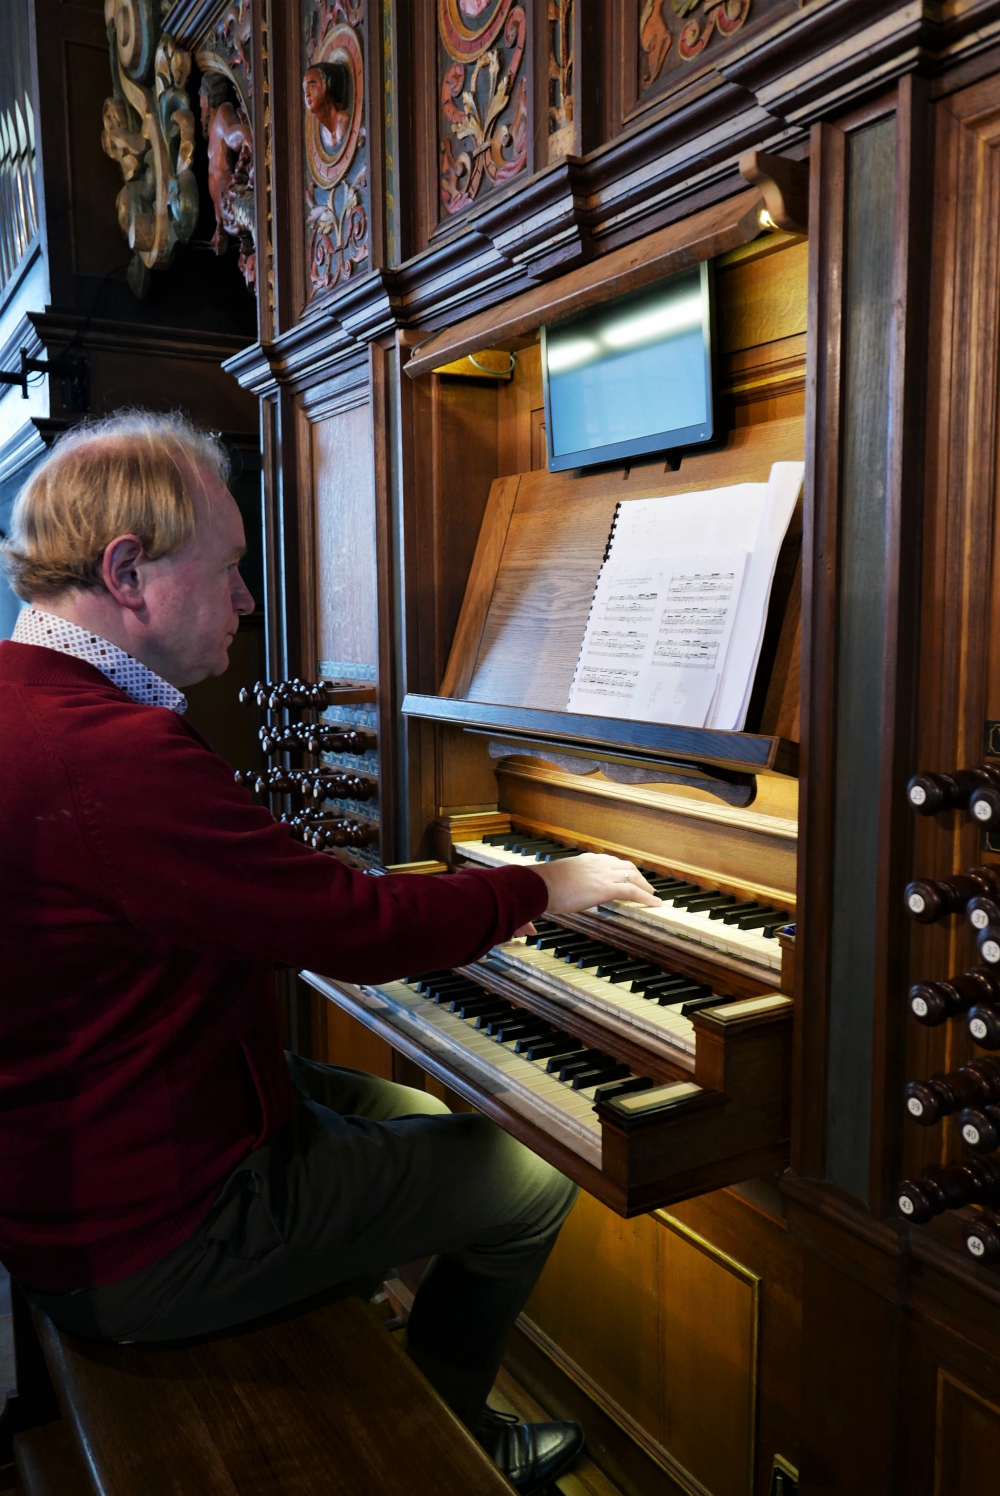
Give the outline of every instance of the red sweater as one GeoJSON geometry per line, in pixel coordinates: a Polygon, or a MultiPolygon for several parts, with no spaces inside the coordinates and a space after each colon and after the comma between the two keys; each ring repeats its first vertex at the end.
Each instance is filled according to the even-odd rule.
{"type": "Polygon", "coordinates": [[[0,657],[0,1260],[24,1282],[49,1291],[94,1286],[128,1276],[172,1250],[196,1229],[229,1173],[288,1120],[293,1095],[280,1044],[271,973],[275,960],[352,981],[374,982],[474,959],[545,907],[543,880],[526,870],[468,871],[445,877],[366,876],[303,846],[235,784],[230,769],[180,716],[166,709],[133,704],[93,666],[50,650],[3,641],[0,657]]]}

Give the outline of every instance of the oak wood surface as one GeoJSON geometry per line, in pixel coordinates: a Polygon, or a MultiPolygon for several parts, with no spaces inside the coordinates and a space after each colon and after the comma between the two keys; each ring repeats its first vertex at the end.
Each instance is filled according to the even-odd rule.
{"type": "Polygon", "coordinates": [[[61,1334],[44,1316],[37,1321],[47,1362],[78,1447],[86,1449],[97,1496],[215,1496],[327,1496],[332,1488],[347,1496],[434,1494],[509,1493],[511,1488],[489,1458],[359,1299],[347,1298],[301,1315],[194,1344],[110,1346],[61,1334]]]}
{"type": "Polygon", "coordinates": [[[494,585],[506,542],[508,528],[516,500],[520,475],[507,478],[499,478],[492,484],[446,669],[439,692],[440,696],[463,698],[467,695],[487,618],[494,585]]]}

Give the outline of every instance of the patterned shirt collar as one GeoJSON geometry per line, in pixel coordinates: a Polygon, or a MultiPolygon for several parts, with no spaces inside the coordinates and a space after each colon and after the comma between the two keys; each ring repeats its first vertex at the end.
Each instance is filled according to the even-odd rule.
{"type": "Polygon", "coordinates": [[[165,707],[179,713],[186,711],[187,700],[180,691],[114,644],[56,615],[31,607],[21,610],[12,637],[13,642],[49,648],[81,660],[95,667],[135,703],[165,707]]]}

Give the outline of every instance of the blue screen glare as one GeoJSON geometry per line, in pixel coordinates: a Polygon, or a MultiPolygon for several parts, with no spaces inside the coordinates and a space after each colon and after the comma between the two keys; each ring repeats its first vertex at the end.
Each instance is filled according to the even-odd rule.
{"type": "Polygon", "coordinates": [[[619,446],[654,439],[645,450],[665,449],[679,433],[687,441],[707,440],[712,434],[708,276],[700,267],[673,277],[638,296],[627,297],[546,329],[545,349],[550,456],[555,459],[619,446]]]}

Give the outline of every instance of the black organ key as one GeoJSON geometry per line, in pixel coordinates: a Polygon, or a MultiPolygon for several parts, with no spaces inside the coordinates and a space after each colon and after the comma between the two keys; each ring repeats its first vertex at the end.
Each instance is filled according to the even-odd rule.
{"type": "MultiPolygon", "coordinates": [[[[523,1050],[529,1060],[534,1061],[573,1053],[583,1048],[583,1043],[571,1035],[558,1035],[553,1039],[544,1039],[540,1041],[527,1041],[523,1050]]],[[[518,1052],[518,1046],[515,1044],[515,1051],[518,1052]]]]}
{"type": "Polygon", "coordinates": [[[594,1098],[595,1104],[601,1101],[609,1100],[613,1097],[651,1089],[654,1083],[651,1079],[644,1077],[632,1077],[625,1080],[598,1085],[595,1091],[594,1098]]]}
{"type": "Polygon", "coordinates": [[[631,1073],[626,1065],[608,1059],[606,1062],[575,1074],[571,1082],[573,1090],[582,1090],[598,1083],[627,1078],[631,1073]]]}
{"type": "Polygon", "coordinates": [[[511,831],[503,831],[505,832],[492,833],[482,837],[482,844],[492,846],[502,846],[511,836],[511,831]]]}
{"type": "MultiPolygon", "coordinates": [[[[639,958],[635,959],[616,965],[613,971],[608,972],[608,979],[613,983],[631,982],[635,978],[649,972],[649,963],[639,958]]],[[[597,975],[603,975],[599,967],[597,975]]]]}
{"type": "Polygon", "coordinates": [[[501,1005],[504,1000],[498,1000],[490,994],[481,993],[473,996],[456,996],[448,1004],[449,1011],[456,1012],[464,1019],[469,1018],[477,1018],[486,1012],[491,1016],[498,1016],[507,1009],[507,1005],[501,1005]]]}
{"type": "Polygon", "coordinates": [[[542,861],[549,862],[559,860],[563,860],[581,855],[579,849],[561,847],[556,850],[548,852],[541,852],[536,853],[536,861],[542,861]]]}
{"type": "Polygon", "coordinates": [[[743,917],[764,911],[767,907],[756,901],[745,901],[743,902],[734,902],[731,906],[718,908],[710,911],[710,919],[721,921],[727,925],[734,924],[743,917]]]}
{"type": "Polygon", "coordinates": [[[739,919],[736,923],[736,927],[742,931],[751,931],[757,929],[762,929],[766,926],[779,927],[789,921],[791,915],[786,911],[781,911],[771,908],[756,914],[752,914],[739,919]]]}
{"type": "Polygon", "coordinates": [[[546,1069],[547,1073],[558,1074],[560,1079],[566,1079],[566,1073],[575,1073],[576,1070],[585,1068],[602,1057],[601,1052],[594,1049],[582,1049],[573,1053],[571,1058],[555,1056],[547,1062],[546,1069]]]}
{"type": "Polygon", "coordinates": [[[692,983],[687,988],[671,989],[653,994],[659,1006],[679,1007],[683,1010],[684,1006],[688,1003],[704,997],[715,997],[710,988],[703,984],[692,983]]]}
{"type": "Polygon", "coordinates": [[[611,947],[605,946],[598,946],[593,952],[581,955],[571,964],[577,965],[580,969],[587,970],[599,967],[604,961],[611,960],[622,953],[611,947]]]}
{"type": "Polygon", "coordinates": [[[704,891],[692,884],[692,891],[681,893],[672,897],[668,896],[668,901],[672,901],[676,908],[687,908],[691,903],[706,898],[722,897],[721,890],[704,891]]]}
{"type": "Polygon", "coordinates": [[[613,973],[625,969],[637,971],[646,964],[622,952],[615,952],[613,955],[601,958],[596,966],[596,974],[598,978],[608,977],[613,973]]]}
{"type": "Polygon", "coordinates": [[[695,913],[707,912],[712,913],[731,908],[736,902],[735,896],[726,894],[715,894],[692,900],[687,903],[688,912],[695,913]]]}
{"type": "Polygon", "coordinates": [[[736,1001],[736,999],[709,992],[701,996],[683,1003],[681,1007],[681,1016],[687,1017],[704,1009],[724,1006],[729,1002],[736,1001]]]}

